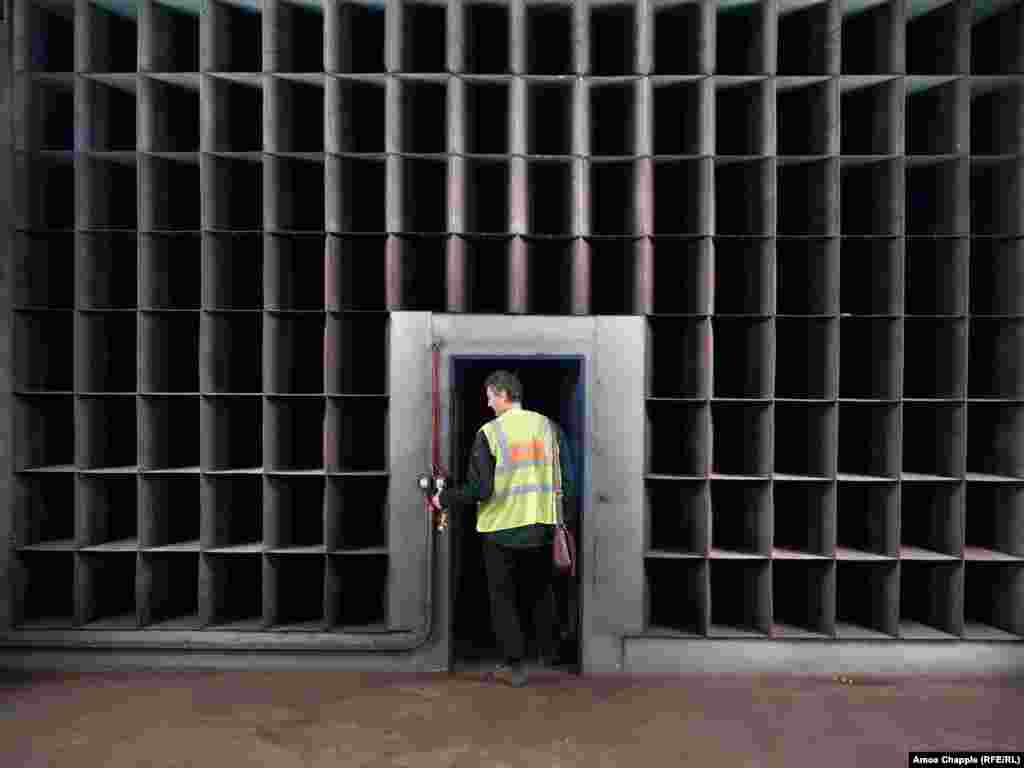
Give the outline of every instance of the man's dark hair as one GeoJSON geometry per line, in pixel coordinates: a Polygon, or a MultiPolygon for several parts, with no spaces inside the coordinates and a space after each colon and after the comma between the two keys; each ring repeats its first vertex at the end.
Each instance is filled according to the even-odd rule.
{"type": "Polygon", "coordinates": [[[484,385],[485,389],[490,388],[498,392],[504,392],[510,401],[517,402],[521,402],[522,398],[522,385],[519,379],[513,373],[503,370],[499,370],[491,373],[487,378],[484,385]]]}

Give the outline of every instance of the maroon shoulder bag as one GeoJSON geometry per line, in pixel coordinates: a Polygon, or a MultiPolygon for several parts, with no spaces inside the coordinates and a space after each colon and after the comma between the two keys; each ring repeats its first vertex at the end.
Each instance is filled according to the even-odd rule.
{"type": "Polygon", "coordinates": [[[556,518],[552,553],[554,566],[562,573],[568,572],[574,578],[576,573],[576,549],[573,535],[564,522],[563,509],[562,483],[558,435],[557,432],[554,436],[554,465],[555,487],[554,493],[556,518]]]}

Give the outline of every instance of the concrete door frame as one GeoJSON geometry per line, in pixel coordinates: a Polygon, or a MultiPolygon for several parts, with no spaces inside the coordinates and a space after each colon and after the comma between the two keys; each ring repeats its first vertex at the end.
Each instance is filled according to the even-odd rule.
{"type": "MultiPolygon", "coordinates": [[[[451,457],[452,357],[575,357],[583,359],[582,380],[586,392],[585,421],[587,436],[586,466],[581,494],[581,514],[586,521],[578,544],[588,577],[581,580],[579,597],[582,609],[580,628],[581,671],[585,674],[623,671],[623,636],[640,632],[643,624],[643,529],[637,513],[643,506],[645,326],[644,317],[566,317],[455,315],[430,314],[426,320],[430,342],[440,347],[439,383],[441,407],[440,429],[441,456],[451,457]]],[[[435,575],[439,588],[435,598],[444,657],[450,659],[451,544],[447,536],[442,536],[435,575]]],[[[429,447],[424,445],[423,464],[429,463],[429,447]]]]}

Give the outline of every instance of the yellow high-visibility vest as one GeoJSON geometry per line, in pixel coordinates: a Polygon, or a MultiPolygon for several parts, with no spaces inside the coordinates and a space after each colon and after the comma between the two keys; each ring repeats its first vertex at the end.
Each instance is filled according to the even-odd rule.
{"type": "Polygon", "coordinates": [[[477,532],[490,532],[515,528],[541,523],[554,525],[556,521],[556,484],[560,482],[560,475],[555,466],[557,439],[552,423],[543,414],[514,407],[481,427],[495,461],[493,496],[479,504],[477,532]]]}

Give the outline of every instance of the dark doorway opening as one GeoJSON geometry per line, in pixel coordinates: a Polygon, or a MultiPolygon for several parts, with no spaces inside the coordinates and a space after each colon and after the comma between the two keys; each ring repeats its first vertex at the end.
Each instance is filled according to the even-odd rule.
{"type": "MultiPolygon", "coordinates": [[[[585,367],[583,356],[452,356],[452,380],[451,471],[456,483],[464,483],[474,437],[478,429],[495,416],[486,403],[484,381],[491,372],[501,369],[515,373],[523,384],[523,407],[544,414],[560,425],[566,435],[570,451],[575,493],[566,499],[565,516],[578,542],[582,541],[583,512],[582,491],[585,487],[586,425],[585,367]]],[[[500,661],[500,655],[493,629],[480,536],[476,531],[476,508],[453,509],[451,529],[452,563],[452,667],[456,668],[500,661]]],[[[553,579],[559,622],[559,669],[580,672],[580,584],[585,562],[581,554],[575,578],[556,574],[553,579]]],[[[528,623],[523,627],[529,639],[528,654],[534,654],[532,628],[528,623]]]]}

